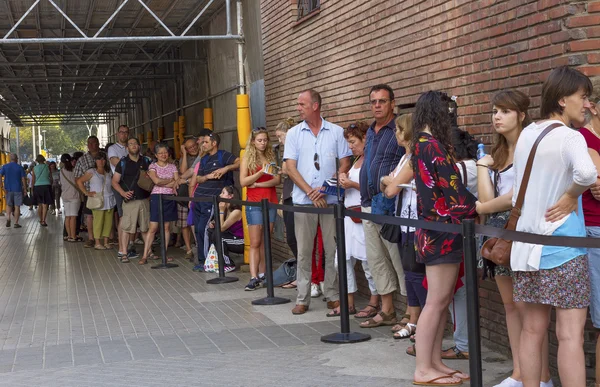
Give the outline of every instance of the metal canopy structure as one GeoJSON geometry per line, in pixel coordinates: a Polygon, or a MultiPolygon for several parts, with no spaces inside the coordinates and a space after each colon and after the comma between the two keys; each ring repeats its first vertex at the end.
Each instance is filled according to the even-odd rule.
{"type": "Polygon", "coordinates": [[[174,64],[204,61],[200,59],[179,59],[178,47],[186,41],[216,39],[243,39],[231,33],[231,0],[0,0],[0,112],[16,126],[92,123],[105,123],[117,114],[125,112],[145,98],[151,97],[148,91],[159,89],[161,82],[173,82],[181,75],[174,64]],[[226,35],[198,35],[196,30],[224,7],[227,16],[226,35]]]}

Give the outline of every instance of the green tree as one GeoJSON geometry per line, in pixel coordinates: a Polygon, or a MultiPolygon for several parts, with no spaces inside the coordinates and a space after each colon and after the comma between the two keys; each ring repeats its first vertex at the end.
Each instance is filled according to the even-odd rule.
{"type": "MultiPolygon", "coordinates": [[[[88,135],[88,131],[85,125],[79,126],[68,126],[62,127],[58,126],[46,126],[41,128],[46,131],[46,147],[54,157],[59,158],[61,154],[66,153],[72,154],[73,152],[86,150],[86,143],[88,135]]],[[[21,158],[25,161],[31,161],[37,156],[33,154],[32,133],[32,127],[21,127],[19,131],[20,139],[19,138],[21,158]]],[[[16,151],[16,128],[12,128],[10,137],[11,139],[11,151],[16,151]]]]}

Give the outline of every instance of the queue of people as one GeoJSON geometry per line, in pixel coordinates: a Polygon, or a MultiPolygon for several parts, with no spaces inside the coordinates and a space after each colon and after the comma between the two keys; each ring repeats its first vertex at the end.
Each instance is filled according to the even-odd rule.
{"type": "MultiPolygon", "coordinates": [[[[498,92],[491,101],[494,142],[489,155],[478,155],[478,143],[470,134],[458,128],[456,100],[439,90],[422,93],[411,114],[395,114],[395,91],[386,84],[373,85],[368,94],[373,123],[355,122],[342,128],[321,116],[322,98],[315,89],[303,90],[296,99],[300,123],[288,119],[278,124],[274,132],[284,149],[282,167],[278,166],[267,127],[252,130],[242,159],[220,148],[220,136],[207,129],[183,144],[179,161],[165,143],[150,144],[145,154],[125,124],[118,128],[117,143],[101,151],[97,137],[89,136],[87,154],[62,154],[60,171],[39,155],[29,181],[27,172],[17,164],[16,155],[0,170],[9,208],[6,227],[10,227],[14,207],[14,228],[20,227],[18,209],[31,186],[41,226],[45,226],[49,206],[59,213],[61,196],[65,215],[65,241],[79,243],[82,224],[87,226],[86,247],[105,250],[117,242],[119,262],[126,263],[138,257],[140,266],[157,257],[152,250],[159,224],[159,195],[202,198],[218,196],[225,199],[241,198],[232,173],[239,169],[239,185],[246,188],[248,201],[291,204],[298,207],[326,208],[340,199],[325,187],[333,180],[344,192],[346,257],[337,256],[334,215],[283,212],[287,241],[296,259],[296,280],[285,285],[298,288],[293,315],[308,313],[312,299],[323,293],[331,317],[340,316],[337,264],[347,264],[349,310],[365,329],[389,325],[394,339],[414,341],[405,351],[416,358],[414,385],[456,386],[470,379],[467,373],[446,366],[444,359],[469,359],[462,235],[385,223],[352,217],[352,211],[453,224],[470,218],[495,227],[504,227],[515,204],[523,202],[516,230],[545,235],[600,237],[600,118],[591,81],[576,69],[561,67],[552,71],[542,88],[540,121],[530,121],[528,96],[517,89],[498,92]],[[367,305],[361,309],[354,303],[357,284],[355,266],[359,261],[371,295],[367,305]],[[441,347],[449,311],[454,325],[454,346],[445,349],[441,347]],[[395,293],[406,296],[407,309],[398,313],[393,302],[395,293]],[[134,246],[138,239],[144,244],[141,259],[134,246]],[[276,189],[283,181],[283,193],[279,199],[276,189]]],[[[482,273],[496,282],[504,305],[508,335],[513,359],[513,374],[495,387],[552,387],[549,369],[547,332],[552,308],[556,310],[559,373],[563,386],[585,386],[584,327],[589,306],[595,328],[600,326],[600,249],[556,247],[513,242],[509,266],[500,266],[480,256],[482,273]]],[[[203,272],[210,245],[221,243],[227,272],[236,269],[229,253],[243,253],[244,240],[242,206],[224,201],[215,209],[211,202],[162,201],[162,215],[167,243],[176,230],[186,258],[194,262],[193,271],[203,272]],[[216,241],[214,229],[218,222],[222,240],[216,241]]],[[[278,212],[271,208],[265,225],[260,205],[244,208],[249,237],[250,280],[244,290],[253,291],[265,283],[264,227],[271,232],[278,212]]]]}

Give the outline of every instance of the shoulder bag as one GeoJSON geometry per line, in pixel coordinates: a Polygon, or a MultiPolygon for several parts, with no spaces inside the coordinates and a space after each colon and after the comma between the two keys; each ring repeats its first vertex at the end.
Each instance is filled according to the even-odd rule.
{"type": "MultiPolygon", "coordinates": [[[[104,174],[102,184],[102,189],[100,194],[99,196],[97,192],[94,197],[88,197],[86,205],[87,208],[91,210],[99,210],[103,209],[104,205],[104,198],[103,194],[106,181],[106,177],[104,174]]],[[[97,174],[96,170],[93,172],[97,174]]]]}
{"type": "MultiPolygon", "coordinates": [[[[537,148],[542,139],[552,130],[563,125],[561,124],[552,124],[545,129],[537,138],[530,152],[515,205],[512,209],[504,229],[512,231],[516,229],[517,223],[520,217],[527,187],[530,178],[532,166],[537,148]]],[[[493,262],[498,265],[510,267],[510,258],[512,245],[513,241],[500,238],[490,238],[482,245],[481,252],[481,256],[493,262]]]]}
{"type": "Polygon", "coordinates": [[[140,170],[139,179],[138,177],[137,185],[142,189],[150,193],[153,189],[155,184],[149,176],[148,171],[144,170],[140,170]]]}

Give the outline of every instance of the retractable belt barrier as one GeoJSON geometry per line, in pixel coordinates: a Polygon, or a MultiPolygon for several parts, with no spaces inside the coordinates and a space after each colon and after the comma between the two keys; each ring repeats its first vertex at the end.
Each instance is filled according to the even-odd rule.
{"type": "MultiPolygon", "coordinates": [[[[507,230],[495,227],[475,224],[474,220],[465,220],[460,224],[453,224],[401,218],[346,210],[341,202],[324,208],[318,208],[311,206],[296,205],[292,206],[269,203],[266,198],[259,202],[254,202],[213,197],[196,197],[192,198],[160,195],[159,208],[162,208],[162,200],[189,202],[212,202],[216,208],[220,201],[243,206],[261,206],[264,224],[269,223],[268,210],[275,209],[291,212],[325,215],[333,215],[336,219],[336,240],[338,256],[345,257],[345,239],[344,218],[348,216],[381,224],[385,223],[463,235],[467,299],[467,316],[469,339],[470,385],[478,387],[482,387],[481,341],[480,337],[476,234],[519,242],[542,245],[587,248],[600,248],[600,238],[554,236],[507,230]]],[[[350,332],[347,296],[347,286],[346,265],[339,263],[338,267],[340,302],[340,312],[341,332],[322,336],[321,341],[332,343],[351,343],[369,340],[371,336],[362,333],[350,332]]],[[[256,305],[269,305],[285,303],[291,300],[274,296],[270,232],[268,227],[264,227],[264,237],[267,289],[267,298],[252,301],[256,305]]],[[[207,283],[220,283],[238,281],[233,277],[225,277],[223,256],[221,243],[216,243],[219,265],[219,277],[207,281],[207,283]]],[[[164,233],[161,233],[161,249],[163,261],[161,268],[167,268],[164,233]]],[[[215,216],[215,240],[220,242],[220,218],[215,216]]],[[[162,214],[159,218],[161,231],[163,229],[163,219],[162,214]]]]}

